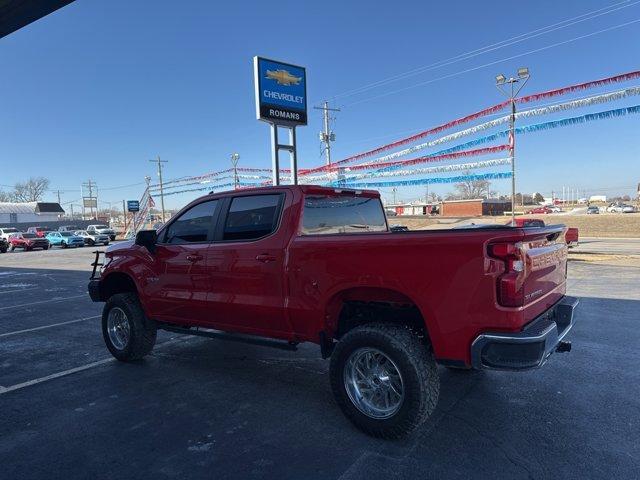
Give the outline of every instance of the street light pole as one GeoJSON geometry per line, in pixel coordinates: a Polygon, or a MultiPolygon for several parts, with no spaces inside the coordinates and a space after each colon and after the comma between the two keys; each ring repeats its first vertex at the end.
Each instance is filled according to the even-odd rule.
{"type": "Polygon", "coordinates": [[[511,166],[512,180],[511,209],[511,220],[512,226],[515,226],[516,187],[515,154],[515,131],[516,109],[516,99],[521,90],[526,84],[530,77],[528,68],[524,67],[517,70],[517,77],[506,78],[503,74],[496,75],[496,87],[509,98],[511,108],[511,112],[509,122],[509,155],[511,166]],[[506,84],[510,84],[510,91],[505,91],[502,87],[506,84]],[[521,85],[517,89],[515,84],[522,81],[521,85]]]}
{"type": "Polygon", "coordinates": [[[239,186],[239,181],[237,171],[237,166],[240,156],[238,153],[232,153],[230,157],[233,168],[233,171],[234,175],[233,174],[234,182],[234,190],[237,190],[239,186]]]}

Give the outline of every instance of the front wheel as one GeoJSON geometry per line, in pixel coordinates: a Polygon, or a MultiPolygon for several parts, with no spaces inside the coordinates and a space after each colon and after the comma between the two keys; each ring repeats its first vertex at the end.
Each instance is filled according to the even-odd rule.
{"type": "Polygon", "coordinates": [[[403,437],[413,431],[426,421],[436,407],[439,394],[439,381],[436,364],[430,347],[406,327],[401,325],[377,323],[364,325],[353,329],[341,338],[332,355],[330,370],[331,385],[337,402],[347,418],[367,434],[377,437],[391,439],[403,437]]]}
{"type": "Polygon", "coordinates": [[[65,242],[61,242],[61,248],[65,249],[66,247],[67,249],[67,244],[65,242]]]}
{"type": "Polygon", "coordinates": [[[155,322],[147,318],[135,293],[122,293],[114,295],[106,302],[102,316],[102,329],[104,341],[111,354],[117,359],[125,362],[139,360],[152,351],[156,341],[157,330],[155,322]]]}

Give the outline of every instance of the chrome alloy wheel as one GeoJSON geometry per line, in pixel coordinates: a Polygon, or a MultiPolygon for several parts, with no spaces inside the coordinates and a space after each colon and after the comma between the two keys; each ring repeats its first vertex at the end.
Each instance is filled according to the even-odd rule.
{"type": "Polygon", "coordinates": [[[381,351],[371,347],[363,347],[352,352],[345,364],[344,371],[344,385],[351,402],[364,414],[375,419],[385,419],[394,415],[401,408],[404,398],[404,389],[402,376],[399,370],[392,360],[381,351]]]}
{"type": "Polygon", "coordinates": [[[127,316],[123,310],[118,307],[114,307],[109,311],[107,319],[107,330],[109,338],[113,346],[118,350],[124,350],[126,347],[129,341],[131,330],[130,324],[127,316]]]}

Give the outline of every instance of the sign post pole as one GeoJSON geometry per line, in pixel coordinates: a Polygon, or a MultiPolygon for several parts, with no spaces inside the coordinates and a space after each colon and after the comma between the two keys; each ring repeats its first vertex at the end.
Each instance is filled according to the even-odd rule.
{"type": "Polygon", "coordinates": [[[297,160],[296,139],[296,135],[295,126],[291,126],[289,129],[289,136],[291,148],[289,152],[290,152],[290,162],[291,178],[291,182],[294,186],[298,184],[297,160]]]}
{"type": "Polygon", "coordinates": [[[280,150],[288,150],[290,158],[291,181],[294,185],[298,183],[296,139],[296,125],[307,125],[306,69],[303,67],[255,56],[254,61],[254,76],[256,100],[256,118],[271,124],[272,166],[272,186],[280,186],[280,150]],[[278,128],[287,128],[289,132],[289,144],[280,144],[278,128]]]}
{"type": "Polygon", "coordinates": [[[278,125],[272,122],[271,127],[272,155],[272,186],[280,186],[280,178],[279,173],[280,169],[279,164],[279,155],[278,132],[278,125]]]}

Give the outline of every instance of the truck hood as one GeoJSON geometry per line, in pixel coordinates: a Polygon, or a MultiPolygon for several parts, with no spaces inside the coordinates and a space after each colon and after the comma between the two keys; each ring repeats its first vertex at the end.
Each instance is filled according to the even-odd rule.
{"type": "Polygon", "coordinates": [[[121,242],[113,244],[112,244],[106,249],[107,254],[122,253],[127,250],[129,250],[133,247],[134,243],[134,240],[129,240],[121,242]]]}

